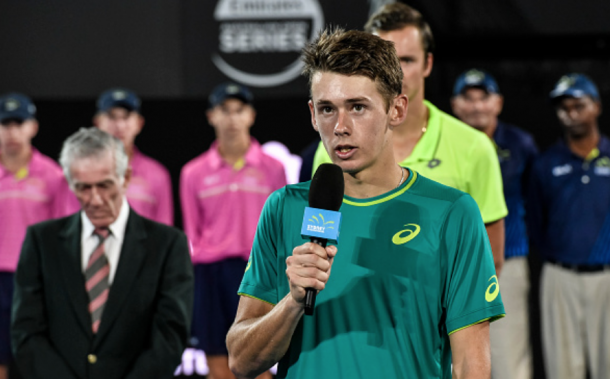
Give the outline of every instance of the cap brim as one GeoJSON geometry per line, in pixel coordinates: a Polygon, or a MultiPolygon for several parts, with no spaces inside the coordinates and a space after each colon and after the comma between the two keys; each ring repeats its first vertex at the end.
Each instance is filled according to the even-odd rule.
{"type": "Polygon", "coordinates": [[[223,103],[227,100],[230,99],[236,99],[241,101],[245,104],[251,104],[252,102],[244,96],[237,94],[234,95],[228,95],[218,99],[214,104],[210,103],[209,106],[210,109],[222,104],[223,103]]]}

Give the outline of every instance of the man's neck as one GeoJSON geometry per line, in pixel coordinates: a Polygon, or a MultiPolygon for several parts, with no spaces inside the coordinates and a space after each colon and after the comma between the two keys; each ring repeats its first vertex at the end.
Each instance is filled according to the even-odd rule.
{"type": "Polygon", "coordinates": [[[10,172],[14,173],[27,166],[31,159],[33,151],[31,145],[23,148],[20,152],[14,154],[10,154],[0,151],[0,163],[10,172]]]}
{"type": "Polygon", "coordinates": [[[128,157],[130,162],[131,162],[132,159],[134,154],[135,149],[133,145],[129,146],[124,145],[125,151],[128,157]]]}
{"type": "Polygon", "coordinates": [[[218,146],[219,152],[221,156],[228,164],[233,165],[245,156],[250,146],[250,136],[247,134],[243,134],[238,137],[228,138],[218,138],[218,146]]]}
{"type": "Polygon", "coordinates": [[[589,132],[585,135],[576,137],[568,135],[566,139],[569,148],[573,153],[582,158],[586,159],[593,150],[598,146],[600,139],[600,132],[596,124],[595,127],[591,128],[589,132]]]}
{"type": "Polygon", "coordinates": [[[404,181],[407,176],[407,172],[391,159],[387,159],[384,164],[377,164],[375,168],[371,167],[354,174],[344,173],[345,185],[345,195],[352,197],[362,199],[370,198],[378,196],[388,192],[396,188],[404,181]]]}
{"type": "Polygon", "coordinates": [[[428,125],[429,113],[428,107],[424,104],[423,99],[418,97],[409,103],[407,116],[404,122],[393,130],[394,157],[396,162],[401,162],[410,156],[413,150],[423,135],[428,125]]]}
{"type": "Polygon", "coordinates": [[[489,125],[485,128],[482,131],[491,139],[493,139],[493,136],[497,128],[498,124],[498,119],[496,118],[494,118],[490,125],[489,125]]]}

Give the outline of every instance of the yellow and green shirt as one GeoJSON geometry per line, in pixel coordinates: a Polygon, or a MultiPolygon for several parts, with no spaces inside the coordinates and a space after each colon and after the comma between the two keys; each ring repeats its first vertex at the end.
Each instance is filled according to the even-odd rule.
{"type": "MultiPolygon", "coordinates": [[[[504,198],[501,172],[496,151],[491,141],[484,133],[480,132],[449,115],[441,111],[429,102],[424,101],[429,111],[429,117],[427,129],[409,157],[399,163],[403,166],[411,168],[428,178],[470,194],[479,207],[484,223],[494,222],[507,216],[508,212],[504,198]]],[[[321,163],[330,163],[331,160],[321,141],[315,155],[312,174],[321,163]]]]}
{"type": "MultiPolygon", "coordinates": [[[[322,378],[451,378],[451,351],[449,335],[479,322],[498,319],[505,313],[496,276],[490,245],[477,205],[469,195],[425,178],[410,170],[410,175],[401,186],[383,195],[368,199],[358,199],[344,196],[341,208],[342,222],[338,250],[326,288],[318,294],[313,316],[303,316],[292,337],[288,351],[279,363],[277,378],[317,379],[322,378]]],[[[253,297],[275,305],[291,291],[285,272],[287,259],[294,248],[308,241],[300,235],[304,209],[308,204],[309,182],[283,187],[270,196],[261,214],[248,266],[239,290],[239,295],[253,297]]]]}

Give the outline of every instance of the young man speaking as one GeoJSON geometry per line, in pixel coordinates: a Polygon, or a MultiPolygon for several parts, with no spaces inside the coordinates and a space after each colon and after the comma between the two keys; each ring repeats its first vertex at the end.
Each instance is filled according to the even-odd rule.
{"type": "Polygon", "coordinates": [[[408,100],[401,92],[402,72],[393,44],[368,33],[338,30],[324,32],[304,50],[305,73],[310,81],[311,99],[309,103],[313,124],[331,158],[344,171],[345,191],[340,211],[343,221],[339,245],[323,248],[304,239],[299,233],[304,209],[307,205],[310,182],[287,186],[271,195],[262,212],[250,258],[239,292],[242,296],[235,322],[227,336],[230,367],[239,378],[254,377],[279,361],[278,378],[451,378],[452,374],[458,378],[490,378],[489,323],[504,314],[488,238],[476,203],[469,195],[427,179],[397,164],[393,154],[392,129],[405,120],[408,100]],[[303,316],[306,287],[320,290],[313,316],[303,316]]]}

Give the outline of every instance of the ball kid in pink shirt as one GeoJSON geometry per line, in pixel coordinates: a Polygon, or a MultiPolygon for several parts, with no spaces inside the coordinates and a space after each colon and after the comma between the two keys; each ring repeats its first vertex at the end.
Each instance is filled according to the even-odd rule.
{"type": "Polygon", "coordinates": [[[170,174],[165,167],[155,160],[143,154],[135,147],[134,142],[144,126],[145,119],[140,113],[141,102],[135,93],[129,90],[116,88],[108,90],[100,95],[97,104],[98,111],[93,120],[94,124],[102,130],[120,139],[123,143],[130,160],[130,165],[132,169],[132,175],[126,196],[130,205],[138,214],[155,221],[169,225],[173,225],[173,200],[170,174]]]}
{"type": "Polygon", "coordinates": [[[22,244],[28,226],[48,219],[62,217],[79,210],[77,201],[70,191],[61,169],[55,161],[39,152],[32,146],[31,141],[38,131],[38,123],[35,117],[37,108],[27,96],[17,93],[10,93],[0,97],[0,379],[7,379],[7,367],[11,359],[9,332],[14,273],[18,262],[22,244]]]}
{"type": "MultiPolygon", "coordinates": [[[[263,153],[258,142],[250,136],[250,127],[254,124],[255,111],[252,105],[252,94],[246,87],[227,82],[215,88],[209,98],[208,121],[215,131],[216,139],[209,150],[185,165],[182,170],[180,184],[180,195],[184,220],[184,228],[192,248],[192,259],[195,266],[195,293],[192,335],[198,342],[197,347],[202,349],[206,354],[211,377],[232,377],[228,367],[228,354],[225,343],[225,338],[236,312],[239,299],[237,291],[248,260],[261,210],[268,196],[274,191],[286,185],[286,177],[282,163],[263,153]]],[[[268,372],[258,378],[272,378],[268,372]]]]}

